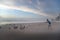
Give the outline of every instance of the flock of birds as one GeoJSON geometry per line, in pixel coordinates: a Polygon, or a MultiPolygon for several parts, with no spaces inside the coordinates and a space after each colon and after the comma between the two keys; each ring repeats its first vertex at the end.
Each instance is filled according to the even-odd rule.
{"type": "Polygon", "coordinates": [[[19,24],[6,24],[1,26],[0,25],[0,29],[2,29],[2,26],[8,26],[10,30],[12,26],[14,29],[17,29],[19,25],[20,29],[21,30],[25,29],[25,25],[21,24],[17,25],[19,24]]]}

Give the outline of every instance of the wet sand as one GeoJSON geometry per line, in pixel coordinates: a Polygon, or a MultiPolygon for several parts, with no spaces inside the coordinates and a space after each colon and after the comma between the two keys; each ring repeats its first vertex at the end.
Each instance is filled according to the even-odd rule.
{"type": "Polygon", "coordinates": [[[2,28],[0,30],[0,40],[59,40],[60,38],[60,31],[59,33],[60,29],[60,23],[58,22],[53,22],[51,28],[52,26],[52,31],[50,28],[48,31],[48,24],[46,23],[13,23],[18,25],[15,25],[19,27],[16,29],[13,28],[13,25],[9,24],[11,25],[6,24],[4,25],[0,25],[2,28]],[[25,29],[21,30],[20,29],[20,24],[21,24],[25,25],[25,29]],[[11,27],[11,29],[8,28],[11,27]]]}

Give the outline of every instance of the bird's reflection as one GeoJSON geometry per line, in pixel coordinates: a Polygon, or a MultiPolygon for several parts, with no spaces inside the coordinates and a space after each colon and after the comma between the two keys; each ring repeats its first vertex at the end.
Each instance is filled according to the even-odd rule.
{"type": "Polygon", "coordinates": [[[21,30],[25,29],[25,25],[20,24],[20,30],[21,30]]]}

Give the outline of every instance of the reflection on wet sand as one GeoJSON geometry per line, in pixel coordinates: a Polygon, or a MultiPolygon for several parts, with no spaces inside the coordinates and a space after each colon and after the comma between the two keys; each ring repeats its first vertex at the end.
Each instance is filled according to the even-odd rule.
{"type": "Polygon", "coordinates": [[[53,30],[48,30],[48,24],[46,23],[14,23],[10,24],[6,24],[0,25],[0,40],[23,40],[27,39],[25,40],[29,39],[28,40],[33,38],[33,40],[36,39],[36,40],[40,39],[41,40],[46,40],[44,39],[49,40],[56,40],[60,39],[59,36],[60,38],[60,31],[59,33],[60,29],[60,26],[59,28],[60,24],[60,23],[52,23],[51,27],[52,27],[53,30]]]}

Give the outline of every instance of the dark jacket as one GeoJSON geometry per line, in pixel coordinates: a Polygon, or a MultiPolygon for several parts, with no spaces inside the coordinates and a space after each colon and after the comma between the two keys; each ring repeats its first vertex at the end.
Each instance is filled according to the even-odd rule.
{"type": "Polygon", "coordinates": [[[50,25],[52,23],[47,19],[47,21],[50,25]]]}

